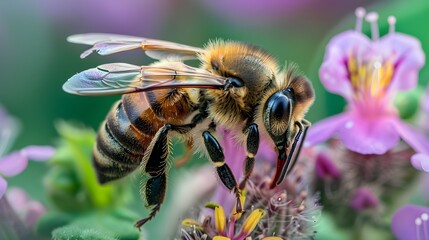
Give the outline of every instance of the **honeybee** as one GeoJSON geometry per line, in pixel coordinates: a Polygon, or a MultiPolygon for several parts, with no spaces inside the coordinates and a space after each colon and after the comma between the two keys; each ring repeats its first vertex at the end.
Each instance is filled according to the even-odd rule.
{"type": "Polygon", "coordinates": [[[166,41],[128,36],[108,34],[80,34],[68,37],[68,41],[73,43],[93,45],[80,56],[84,58],[93,52],[104,55],[136,49],[141,49],[150,57],[159,61],[147,66],[138,66],[125,63],[109,63],[84,71],[73,76],[62,86],[66,92],[81,95],[113,95],[122,94],[122,98],[113,106],[99,130],[93,153],[93,162],[100,184],[121,178],[140,167],[141,171],[149,176],[141,191],[150,209],[149,216],[138,221],[135,226],[139,228],[154,217],[163,203],[167,187],[167,165],[170,154],[169,145],[173,135],[183,137],[188,148],[203,152],[213,164],[223,185],[237,196],[236,211],[241,213],[242,207],[238,197],[252,173],[260,139],[270,141],[274,151],[278,153],[276,170],[271,183],[272,188],[280,184],[293,167],[297,159],[310,122],[303,117],[314,100],[314,92],[310,81],[293,66],[281,70],[273,56],[258,47],[238,42],[217,40],[209,42],[205,48],[199,48],[166,41]],[[228,130],[236,130],[236,138],[247,152],[243,171],[244,177],[239,183],[226,162],[222,148],[217,139],[216,126],[228,130]],[[184,61],[193,59],[200,60],[200,68],[185,65],[184,61]]]}

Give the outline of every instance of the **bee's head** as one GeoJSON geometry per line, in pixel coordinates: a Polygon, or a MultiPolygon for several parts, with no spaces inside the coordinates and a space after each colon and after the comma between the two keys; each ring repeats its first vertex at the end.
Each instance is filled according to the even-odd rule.
{"type": "Polygon", "coordinates": [[[289,64],[285,68],[278,76],[278,86],[268,92],[266,97],[265,97],[263,109],[263,122],[267,131],[277,146],[282,145],[289,147],[288,139],[291,139],[297,131],[296,122],[300,122],[304,117],[308,109],[314,101],[314,91],[311,82],[303,75],[299,73],[297,66],[293,64],[289,64]]]}

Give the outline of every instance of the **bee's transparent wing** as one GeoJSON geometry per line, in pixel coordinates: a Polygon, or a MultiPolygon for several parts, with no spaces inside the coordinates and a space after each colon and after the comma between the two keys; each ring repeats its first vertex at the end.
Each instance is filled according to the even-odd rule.
{"type": "Polygon", "coordinates": [[[148,66],[138,66],[125,63],[113,63],[101,65],[96,68],[89,69],[73,76],[63,85],[63,89],[67,92],[80,95],[113,95],[147,91],[159,89],[172,88],[221,88],[225,86],[226,82],[226,78],[213,74],[203,69],[191,67],[181,62],[163,62],[148,66]]]}
{"type": "Polygon", "coordinates": [[[79,44],[94,45],[92,47],[81,54],[80,58],[85,58],[93,52],[96,52],[101,55],[107,55],[119,52],[132,50],[140,48],[150,57],[158,60],[163,59],[186,60],[195,59],[199,53],[202,53],[206,50],[199,48],[185,45],[167,41],[145,38],[123,35],[96,33],[89,33],[87,34],[79,34],[70,36],[66,39],[70,42],[79,44]]]}

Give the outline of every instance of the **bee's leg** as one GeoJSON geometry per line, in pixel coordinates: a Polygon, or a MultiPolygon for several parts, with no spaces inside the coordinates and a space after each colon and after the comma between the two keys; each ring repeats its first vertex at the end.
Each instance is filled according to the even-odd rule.
{"type": "Polygon", "coordinates": [[[303,145],[303,143],[305,139],[307,131],[311,124],[310,122],[304,119],[302,122],[295,122],[295,123],[299,129],[295,137],[292,145],[287,158],[286,163],[278,180],[276,184],[279,185],[284,179],[286,175],[290,173],[296,163],[303,145]],[[296,147],[298,143],[300,143],[297,151],[296,154],[294,154],[296,147]],[[302,140],[301,138],[301,134],[303,135],[302,140]],[[290,169],[289,167],[290,164],[290,169]]]}
{"type": "MultiPolygon", "coordinates": [[[[290,167],[287,171],[286,175],[290,173],[298,160],[300,154],[306,137],[308,129],[310,128],[311,124],[308,120],[304,119],[303,118],[302,122],[297,122],[298,126],[304,127],[302,137],[299,144],[297,151],[295,155],[294,160],[293,159],[290,167]]],[[[291,156],[293,154],[292,150],[291,152],[291,156]]]]}
{"type": "Polygon", "coordinates": [[[191,130],[196,124],[192,123],[190,124],[178,126],[167,124],[160,128],[152,140],[143,157],[142,164],[142,171],[149,174],[149,178],[148,180],[141,190],[141,192],[145,198],[147,203],[146,207],[151,209],[148,217],[140,220],[134,225],[139,228],[154,217],[160,209],[165,197],[167,186],[167,175],[166,177],[167,164],[169,156],[169,149],[170,141],[167,134],[172,130],[181,133],[185,133],[191,130]]]}
{"type": "Polygon", "coordinates": [[[167,186],[166,168],[168,156],[168,133],[171,128],[171,125],[164,125],[155,135],[145,153],[142,163],[142,173],[149,173],[149,180],[142,186],[141,193],[145,198],[147,203],[146,207],[151,208],[149,216],[136,222],[135,226],[139,228],[154,217],[159,210],[164,200],[167,186]]]}
{"type": "Polygon", "coordinates": [[[240,190],[244,189],[249,178],[253,170],[254,166],[255,158],[254,158],[257,153],[259,146],[259,133],[257,124],[253,123],[248,126],[247,131],[247,154],[244,167],[244,178],[240,183],[239,188],[240,190]]]}
{"type": "Polygon", "coordinates": [[[216,168],[217,173],[221,181],[225,187],[231,191],[233,191],[237,199],[236,205],[236,209],[237,213],[243,212],[240,197],[240,191],[233,173],[228,165],[225,161],[225,157],[222,148],[219,143],[213,135],[208,131],[204,131],[202,135],[203,135],[205,146],[212,162],[216,168]]]}

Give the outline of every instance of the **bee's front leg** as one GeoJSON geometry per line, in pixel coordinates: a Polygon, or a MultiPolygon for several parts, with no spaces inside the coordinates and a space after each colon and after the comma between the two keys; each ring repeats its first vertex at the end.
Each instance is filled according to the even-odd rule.
{"type": "Polygon", "coordinates": [[[240,190],[244,189],[248,180],[249,179],[254,167],[255,157],[257,153],[259,147],[259,143],[260,141],[258,128],[257,124],[253,123],[247,127],[247,144],[246,146],[247,150],[247,154],[244,167],[244,178],[240,183],[239,188],[240,190]]]}
{"type": "Polygon", "coordinates": [[[217,173],[221,181],[225,187],[231,191],[233,191],[237,199],[236,204],[236,209],[237,213],[241,213],[243,211],[240,199],[240,191],[236,180],[233,173],[228,165],[225,161],[225,157],[222,148],[219,143],[213,135],[208,131],[204,131],[202,135],[203,135],[205,146],[207,150],[209,156],[213,164],[216,168],[217,173]]]}

